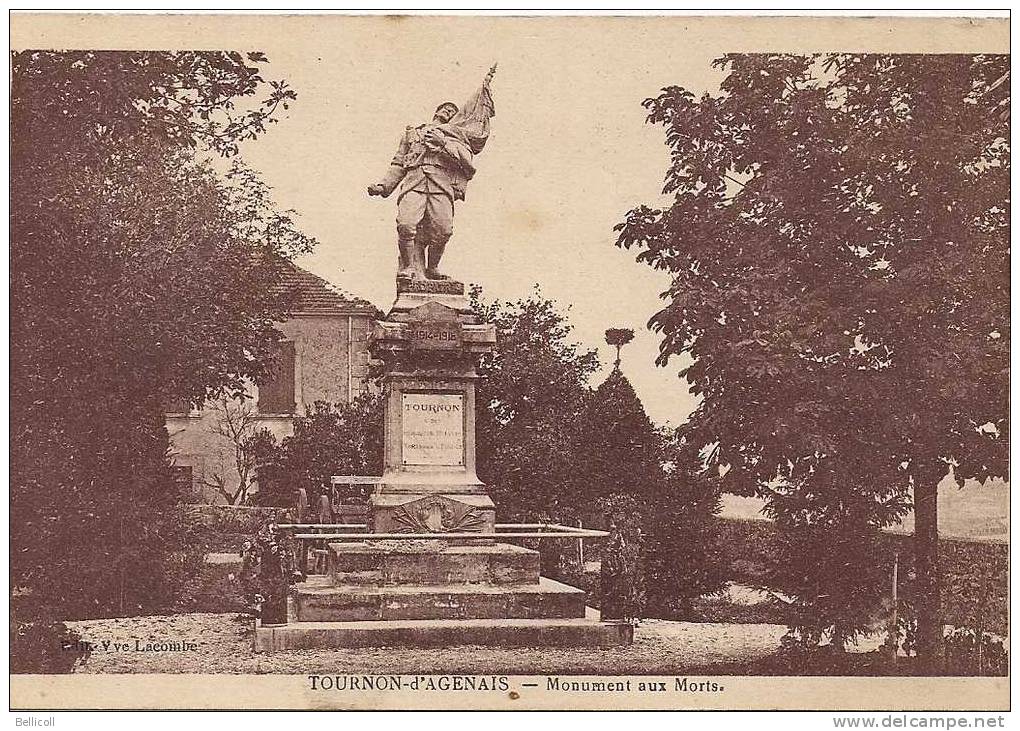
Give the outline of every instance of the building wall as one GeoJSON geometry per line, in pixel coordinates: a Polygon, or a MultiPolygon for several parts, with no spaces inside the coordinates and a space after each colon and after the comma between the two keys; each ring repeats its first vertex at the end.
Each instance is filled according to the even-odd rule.
{"type": "Polygon", "coordinates": [[[299,315],[279,325],[279,329],[286,339],[294,342],[296,359],[295,396],[298,412],[303,414],[305,410],[317,401],[346,402],[363,391],[367,380],[369,363],[368,340],[372,319],[362,315],[343,316],[299,315]]]}
{"type": "Polygon", "coordinates": [[[372,319],[365,314],[298,315],[276,326],[286,339],[293,342],[295,352],[294,395],[296,407],[294,414],[261,414],[257,412],[258,388],[253,383],[249,391],[253,398],[246,401],[211,402],[188,414],[168,414],[167,423],[175,465],[182,467],[191,467],[196,502],[225,503],[225,499],[210,485],[218,476],[223,479],[228,491],[234,492],[239,482],[235,461],[235,448],[232,440],[217,433],[217,427],[230,412],[236,418],[244,410],[251,412],[254,429],[269,429],[278,441],[293,433],[294,417],[304,415],[316,401],[343,403],[366,390],[369,367],[368,337],[372,319]]]}

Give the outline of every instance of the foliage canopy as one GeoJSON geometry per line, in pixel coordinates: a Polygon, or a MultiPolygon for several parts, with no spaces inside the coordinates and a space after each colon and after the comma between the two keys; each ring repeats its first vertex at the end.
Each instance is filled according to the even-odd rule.
{"type": "Polygon", "coordinates": [[[683,374],[703,400],[685,434],[710,449],[709,464],[728,468],[722,483],[732,493],[760,492],[781,512],[790,493],[810,494],[811,511],[829,521],[839,514],[875,529],[898,519],[912,488],[917,509],[919,577],[928,585],[921,616],[929,639],[937,637],[938,588],[935,579],[935,487],[951,465],[957,480],[1007,476],[1009,343],[1009,60],[1007,56],[799,55],[727,55],[715,63],[727,72],[719,94],[697,97],[676,86],[645,102],[650,122],[663,125],[671,157],[663,191],[673,198],[668,208],[636,207],[619,227],[619,246],[638,249],[638,260],[673,275],[665,306],[650,322],[663,337],[659,361],[687,352],[694,360],[683,374]]]}
{"type": "Polygon", "coordinates": [[[286,302],[269,294],[279,261],[315,243],[295,229],[290,213],[275,210],[265,185],[236,158],[227,172],[219,176],[209,158],[236,155],[239,143],[264,131],[278,108],[294,99],[294,92],[279,82],[265,83],[258,72],[261,54],[206,52],[28,52],[13,53],[11,92],[11,452],[13,580],[64,616],[129,612],[166,603],[195,560],[173,555],[186,541],[187,528],[173,515],[181,494],[171,475],[162,409],[168,400],[193,402],[243,389],[244,378],[265,374],[286,302]],[[242,111],[236,105],[261,93],[266,99],[242,111]]]}

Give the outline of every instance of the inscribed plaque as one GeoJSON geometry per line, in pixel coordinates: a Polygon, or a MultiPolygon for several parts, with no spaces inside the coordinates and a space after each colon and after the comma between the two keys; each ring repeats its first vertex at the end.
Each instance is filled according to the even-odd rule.
{"type": "Polygon", "coordinates": [[[455,349],[459,348],[461,344],[461,335],[460,324],[455,322],[430,321],[432,322],[413,322],[407,332],[407,336],[415,348],[428,350],[455,349]]]}
{"type": "Polygon", "coordinates": [[[463,394],[402,393],[402,462],[406,465],[433,465],[462,466],[464,445],[463,430],[463,394]]]}

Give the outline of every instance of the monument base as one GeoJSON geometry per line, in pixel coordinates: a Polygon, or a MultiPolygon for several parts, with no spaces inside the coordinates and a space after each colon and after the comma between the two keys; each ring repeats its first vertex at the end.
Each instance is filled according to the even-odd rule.
{"type": "Polygon", "coordinates": [[[383,587],[390,586],[452,584],[486,584],[494,586],[531,583],[539,574],[540,562],[539,552],[508,544],[470,545],[451,545],[446,541],[379,541],[370,539],[363,542],[335,543],[329,546],[334,558],[329,565],[334,585],[368,584],[383,587]]]}
{"type": "Polygon", "coordinates": [[[441,304],[454,310],[460,315],[473,315],[470,305],[469,299],[465,294],[465,288],[463,283],[455,280],[402,280],[398,279],[396,299],[390,309],[390,319],[399,319],[400,315],[405,314],[426,303],[433,302],[441,304]]]}
{"type": "Polygon", "coordinates": [[[443,584],[414,586],[332,585],[326,577],[311,577],[292,594],[289,617],[298,623],[332,621],[340,622],[443,619],[566,619],[585,617],[585,591],[542,577],[538,583],[525,585],[443,584]]]}
{"type": "Polygon", "coordinates": [[[255,651],[260,652],[306,649],[373,647],[412,648],[447,647],[462,645],[494,647],[562,647],[606,648],[630,645],[633,641],[633,627],[628,624],[601,623],[597,610],[589,608],[584,618],[560,619],[465,619],[364,621],[348,622],[300,622],[274,626],[257,623],[255,633],[255,651]]]}
{"type": "Polygon", "coordinates": [[[328,575],[311,577],[291,589],[286,624],[256,624],[255,651],[352,647],[434,647],[464,645],[516,647],[611,647],[632,643],[634,629],[628,624],[602,623],[597,611],[586,606],[584,591],[538,575],[540,563],[538,551],[501,543],[474,545],[441,540],[372,540],[369,533],[364,541],[329,544],[328,575]]]}

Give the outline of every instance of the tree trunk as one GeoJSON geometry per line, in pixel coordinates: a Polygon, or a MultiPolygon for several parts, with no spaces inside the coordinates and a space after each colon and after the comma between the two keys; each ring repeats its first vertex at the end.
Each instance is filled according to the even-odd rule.
{"type": "Polygon", "coordinates": [[[942,646],[941,584],[938,565],[938,533],[937,480],[927,479],[914,485],[915,519],[914,543],[915,551],[915,567],[917,583],[916,609],[917,613],[917,655],[920,661],[922,671],[926,674],[933,674],[937,669],[942,646]]]}
{"type": "Polygon", "coordinates": [[[847,642],[846,637],[847,633],[844,625],[840,622],[836,622],[833,629],[831,643],[832,649],[836,652],[842,654],[846,654],[846,646],[847,642]]]}

